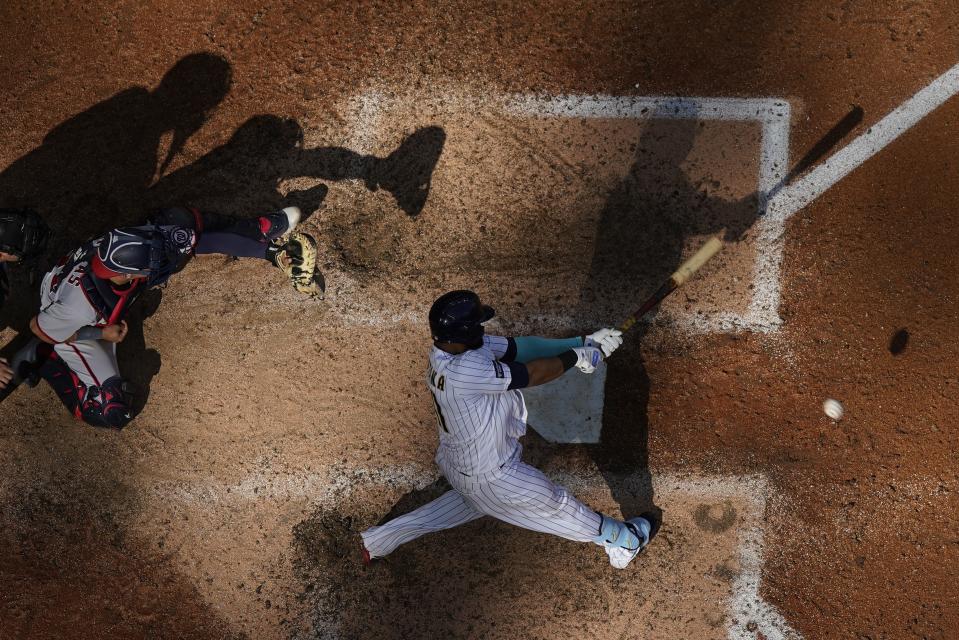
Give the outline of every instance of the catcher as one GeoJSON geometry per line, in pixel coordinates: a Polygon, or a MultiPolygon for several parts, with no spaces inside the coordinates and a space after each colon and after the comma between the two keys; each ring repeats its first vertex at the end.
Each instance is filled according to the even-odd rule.
{"type": "Polygon", "coordinates": [[[13,384],[24,380],[33,386],[42,378],[52,386],[72,415],[92,426],[122,428],[133,418],[131,408],[133,388],[121,378],[116,359],[116,347],[127,335],[126,313],[139,295],[149,288],[162,286],[196,254],[218,253],[240,257],[258,257],[269,261],[286,272],[296,290],[311,296],[323,297],[322,277],[316,269],[316,244],[311,236],[293,231],[301,217],[299,209],[290,207],[255,219],[241,220],[188,208],[165,209],[145,226],[117,228],[87,243],[62,259],[42,280],[40,313],[29,322],[36,338],[16,354],[11,363],[13,384]]]}

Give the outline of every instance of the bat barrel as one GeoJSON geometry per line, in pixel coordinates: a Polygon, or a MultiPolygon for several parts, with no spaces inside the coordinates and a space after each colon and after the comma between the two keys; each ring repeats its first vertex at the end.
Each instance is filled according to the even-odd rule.
{"type": "Polygon", "coordinates": [[[708,241],[689,259],[681,265],[671,277],[676,287],[682,286],[700,268],[718,252],[722,247],[722,241],[717,237],[713,237],[708,241]]]}

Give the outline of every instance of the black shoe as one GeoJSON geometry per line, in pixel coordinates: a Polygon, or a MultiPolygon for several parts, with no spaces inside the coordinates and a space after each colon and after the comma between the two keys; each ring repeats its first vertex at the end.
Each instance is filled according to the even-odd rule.
{"type": "Polygon", "coordinates": [[[31,387],[36,387],[40,380],[39,369],[39,360],[38,349],[41,341],[37,338],[33,338],[13,356],[9,365],[13,372],[13,378],[11,382],[11,386],[16,386],[22,384],[26,384],[31,387]]]}
{"type": "Polygon", "coordinates": [[[262,216],[258,219],[260,226],[260,230],[266,240],[271,241],[275,240],[285,235],[294,229],[298,225],[302,215],[301,211],[298,207],[290,206],[276,212],[262,216]]]}

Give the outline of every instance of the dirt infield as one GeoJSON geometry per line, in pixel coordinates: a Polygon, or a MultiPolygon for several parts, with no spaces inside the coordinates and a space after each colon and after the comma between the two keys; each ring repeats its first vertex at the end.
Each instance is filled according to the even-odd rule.
{"type": "MultiPolygon", "coordinates": [[[[959,8],[936,2],[696,3],[518,3],[478,8],[475,3],[313,3],[97,2],[82,5],[2,4],[0,51],[0,206],[33,205],[57,232],[50,257],[107,228],[138,221],[154,206],[184,202],[244,217],[292,203],[310,214],[303,226],[317,236],[329,287],[325,303],[300,299],[268,264],[203,256],[134,310],[130,335],[120,349],[120,369],[142,389],[140,415],[121,433],[94,430],[71,419],[47,386],[19,389],[0,403],[0,638],[96,638],[951,638],[959,624],[959,469],[957,223],[959,98],[951,98],[792,216],[764,215],[769,187],[857,105],[865,115],[834,149],[877,131],[886,116],[958,62],[959,8]],[[595,444],[548,443],[533,432],[524,441],[528,459],[597,508],[629,516],[656,504],[666,517],[660,538],[626,571],[611,570],[601,550],[483,520],[415,541],[369,568],[360,563],[358,531],[436,495],[435,418],[422,379],[428,342],[423,316],[434,296],[452,287],[473,286],[499,310],[491,332],[569,334],[618,322],[709,234],[725,238],[725,251],[629,338],[607,369],[600,441],[595,444]],[[827,396],[843,401],[846,417],[834,424],[820,410],[827,396]]],[[[14,300],[0,311],[0,353],[8,355],[36,309],[36,287],[14,270],[14,300]]]]}

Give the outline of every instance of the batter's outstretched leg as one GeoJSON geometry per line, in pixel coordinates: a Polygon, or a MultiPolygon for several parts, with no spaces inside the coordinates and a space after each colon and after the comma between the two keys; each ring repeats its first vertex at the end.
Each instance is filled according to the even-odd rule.
{"type": "Polygon", "coordinates": [[[600,514],[577,499],[563,487],[555,484],[536,468],[518,461],[502,475],[485,483],[477,483],[472,490],[466,493],[467,499],[486,514],[514,525],[580,542],[591,542],[604,548],[613,567],[623,569],[642,551],[656,533],[656,528],[648,513],[624,522],[600,514]]]}
{"type": "Polygon", "coordinates": [[[522,462],[516,462],[500,476],[483,483],[475,483],[470,491],[464,491],[468,500],[483,512],[496,518],[523,528],[550,534],[580,542],[594,542],[601,531],[602,516],[572,495],[565,487],[555,484],[538,469],[522,462]]]}
{"type": "Polygon", "coordinates": [[[484,515],[463,498],[461,494],[451,489],[435,500],[409,513],[391,520],[380,526],[374,526],[361,533],[367,560],[384,557],[401,545],[425,534],[455,527],[476,519],[484,515]]]}

